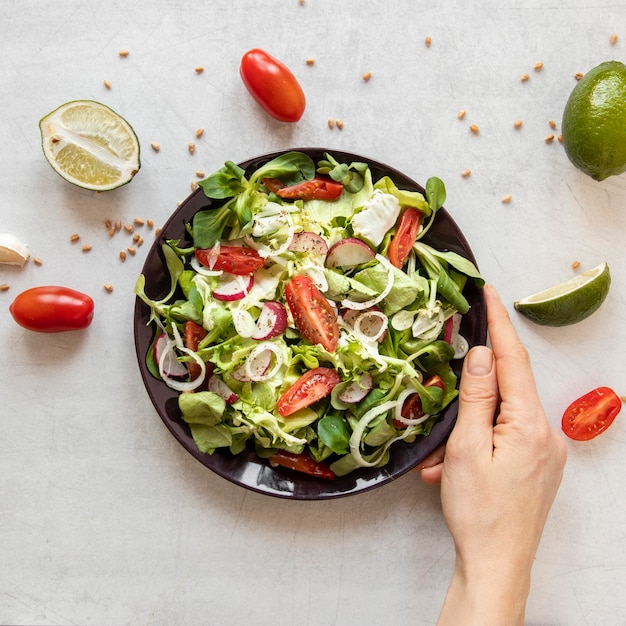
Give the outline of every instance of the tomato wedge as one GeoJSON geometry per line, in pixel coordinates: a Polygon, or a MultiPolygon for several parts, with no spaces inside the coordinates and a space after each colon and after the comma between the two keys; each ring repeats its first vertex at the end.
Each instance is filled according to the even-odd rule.
{"type": "Polygon", "coordinates": [[[336,312],[330,303],[319,290],[311,278],[307,276],[295,276],[287,285],[285,289],[285,297],[297,328],[301,335],[312,344],[320,344],[329,352],[334,352],[337,346],[339,335],[339,327],[336,312]]]}
{"type": "Polygon", "coordinates": [[[198,261],[203,265],[213,270],[221,270],[228,273],[236,275],[249,275],[264,265],[264,260],[257,251],[252,249],[241,246],[229,246],[221,245],[215,253],[213,248],[196,250],[195,255],[198,261]]]}
{"type": "Polygon", "coordinates": [[[267,113],[279,121],[296,123],[303,115],[306,105],[306,99],[303,91],[294,74],[280,61],[261,49],[255,48],[245,53],[242,58],[240,66],[240,74],[245,86],[256,101],[267,113]]]}
{"type": "Polygon", "coordinates": [[[622,400],[613,390],[607,387],[598,387],[579,398],[570,404],[565,411],[562,418],[562,430],[570,438],[579,441],[586,441],[594,438],[603,432],[612,424],[622,407],[622,400]]]}
{"type": "Polygon", "coordinates": [[[323,367],[319,367],[314,369],[306,371],[279,399],[277,403],[277,410],[284,418],[303,408],[307,407],[330,394],[333,388],[341,382],[341,378],[334,369],[323,367]]]}
{"type": "Polygon", "coordinates": [[[298,454],[283,450],[279,450],[268,459],[272,466],[281,466],[319,478],[331,480],[335,478],[335,475],[326,463],[316,461],[306,454],[298,454]]]}
{"type": "MultiPolygon", "coordinates": [[[[200,342],[208,333],[202,326],[193,321],[190,320],[185,322],[184,327],[184,339],[183,339],[185,347],[195,352],[197,352],[200,342]]],[[[191,380],[196,379],[200,374],[200,365],[194,361],[188,361],[187,366],[191,380]]],[[[207,381],[214,367],[212,363],[208,362],[206,365],[207,369],[205,381],[207,381]]]]}
{"type": "Polygon", "coordinates": [[[408,208],[402,214],[396,232],[391,241],[389,246],[388,253],[389,260],[396,268],[402,268],[417,237],[421,220],[421,214],[416,208],[408,208]]]}
{"type": "MultiPolygon", "coordinates": [[[[265,183],[267,187],[282,199],[297,200],[297,199],[306,200],[317,199],[331,201],[339,198],[343,190],[343,185],[330,179],[318,178],[314,178],[293,185],[280,187],[274,182],[265,183]],[[269,185],[273,185],[275,189],[271,189],[269,185]]],[[[268,179],[271,181],[276,179],[268,179]]]]}
{"type": "MultiPolygon", "coordinates": [[[[418,419],[424,416],[421,399],[418,393],[412,393],[404,402],[401,412],[402,417],[413,420],[418,419]]],[[[436,386],[445,391],[445,384],[442,378],[437,375],[432,375],[423,382],[423,386],[436,386]]],[[[408,427],[407,425],[398,420],[393,420],[393,426],[400,429],[408,427]]]]}

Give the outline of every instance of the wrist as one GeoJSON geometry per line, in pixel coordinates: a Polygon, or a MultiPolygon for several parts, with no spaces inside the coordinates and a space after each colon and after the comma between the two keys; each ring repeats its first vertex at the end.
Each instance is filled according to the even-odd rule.
{"type": "Polygon", "coordinates": [[[507,568],[497,565],[481,564],[477,566],[467,566],[458,559],[455,568],[438,623],[441,626],[461,624],[465,626],[498,626],[502,625],[513,626],[524,624],[525,608],[530,586],[530,569],[523,567],[517,568],[507,568]]]}

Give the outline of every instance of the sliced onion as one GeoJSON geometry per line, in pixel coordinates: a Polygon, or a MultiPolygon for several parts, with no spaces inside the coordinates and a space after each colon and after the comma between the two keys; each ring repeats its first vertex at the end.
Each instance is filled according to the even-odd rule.
{"type": "Polygon", "coordinates": [[[433,340],[438,337],[445,323],[443,311],[440,306],[437,310],[419,309],[411,328],[413,336],[424,340],[433,340]]]}
{"type": "Polygon", "coordinates": [[[245,372],[249,377],[251,381],[259,382],[267,380],[273,377],[279,370],[283,363],[283,358],[278,349],[273,343],[266,342],[258,345],[253,348],[247,358],[244,366],[245,372]],[[255,367],[255,360],[259,357],[266,358],[270,352],[270,360],[262,371],[258,371],[255,367]],[[271,366],[271,354],[274,354],[274,364],[271,366]]]}
{"type": "Polygon", "coordinates": [[[394,277],[393,273],[394,269],[390,262],[386,258],[379,254],[376,254],[375,258],[383,265],[387,273],[387,283],[384,289],[378,296],[370,300],[363,302],[356,302],[345,298],[342,302],[342,307],[356,310],[364,310],[373,307],[386,297],[392,289],[394,282],[394,277]]]}
{"type": "MultiPolygon", "coordinates": [[[[213,277],[221,275],[224,272],[221,270],[215,270],[209,269],[198,261],[198,260],[194,255],[190,259],[189,263],[192,269],[197,273],[204,276],[213,277]]],[[[213,265],[215,264],[215,260],[212,258],[213,265]]]]}
{"type": "Polygon", "coordinates": [[[196,352],[183,346],[178,346],[176,340],[170,340],[166,345],[159,360],[159,372],[165,383],[171,388],[181,392],[194,390],[201,385],[204,380],[206,373],[206,365],[196,352]],[[193,381],[181,381],[172,377],[165,372],[164,365],[169,351],[174,349],[175,345],[179,351],[184,352],[193,358],[200,367],[200,373],[193,381]]]}
{"type": "Polygon", "coordinates": [[[355,334],[364,338],[369,341],[377,341],[383,337],[387,330],[388,317],[380,311],[367,311],[358,315],[355,320],[354,327],[355,334]],[[377,331],[375,331],[377,320],[378,320],[379,327],[377,331]]]}

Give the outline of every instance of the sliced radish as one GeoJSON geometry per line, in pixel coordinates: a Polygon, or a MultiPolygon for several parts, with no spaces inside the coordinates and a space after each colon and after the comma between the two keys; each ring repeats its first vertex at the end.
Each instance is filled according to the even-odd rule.
{"type": "Polygon", "coordinates": [[[292,241],[289,247],[289,250],[295,252],[305,252],[318,255],[326,255],[329,250],[327,242],[319,235],[315,233],[305,231],[303,232],[295,233],[292,241]]]}
{"type": "Polygon", "coordinates": [[[342,268],[353,267],[370,261],[375,258],[375,253],[369,245],[359,239],[353,238],[348,238],[339,241],[332,246],[329,251],[325,262],[327,267],[331,268],[336,267],[344,267],[342,268]]]}
{"type": "Polygon", "coordinates": [[[208,381],[208,390],[218,395],[228,404],[232,404],[238,401],[239,398],[235,392],[231,390],[229,386],[220,378],[213,374],[208,381]]]}
{"type": "Polygon", "coordinates": [[[455,350],[454,357],[456,359],[463,358],[467,353],[469,349],[469,342],[459,333],[462,316],[460,313],[456,313],[446,321],[444,331],[444,340],[453,346],[455,350]]]}
{"type": "Polygon", "coordinates": [[[232,315],[233,325],[235,329],[240,337],[248,338],[252,337],[256,327],[255,321],[251,314],[247,310],[240,308],[235,308],[231,311],[232,315]]]}
{"type": "Polygon", "coordinates": [[[159,335],[155,343],[154,350],[155,361],[159,366],[161,374],[165,373],[169,377],[182,378],[188,376],[188,370],[184,363],[177,360],[177,355],[174,349],[175,341],[170,340],[167,334],[164,332],[159,335]]]}
{"type": "Polygon", "coordinates": [[[251,336],[255,340],[266,340],[281,335],[285,330],[287,326],[287,312],[284,306],[280,302],[272,301],[264,302],[260,315],[256,322],[256,326],[251,336]]]}
{"type": "Polygon", "coordinates": [[[245,362],[232,373],[233,378],[241,382],[258,382],[266,380],[272,377],[278,370],[282,366],[283,358],[275,345],[269,342],[257,344],[250,352],[245,362]]]}
{"type": "Polygon", "coordinates": [[[373,381],[372,377],[369,373],[365,373],[357,380],[352,381],[338,396],[339,400],[348,404],[353,404],[359,402],[365,398],[370,391],[373,385],[373,381]]]}
{"type": "Polygon", "coordinates": [[[224,272],[220,277],[218,286],[214,289],[212,294],[215,299],[223,301],[234,301],[244,298],[252,288],[254,284],[254,279],[253,274],[246,276],[239,276],[224,272]]]}

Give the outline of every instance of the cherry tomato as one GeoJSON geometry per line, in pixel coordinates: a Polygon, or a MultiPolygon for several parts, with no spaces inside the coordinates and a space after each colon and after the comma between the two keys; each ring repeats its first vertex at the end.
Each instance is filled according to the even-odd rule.
{"type": "Polygon", "coordinates": [[[277,410],[284,418],[303,408],[307,407],[330,394],[333,388],[341,382],[341,378],[334,369],[323,367],[319,367],[314,369],[306,371],[279,399],[277,403],[277,410]]]}
{"type": "Polygon", "coordinates": [[[396,268],[402,268],[416,239],[419,229],[421,218],[421,214],[416,208],[408,208],[402,213],[397,230],[391,241],[388,251],[389,260],[396,268]]]}
{"type": "Polygon", "coordinates": [[[89,326],[93,318],[94,310],[94,301],[87,295],[66,287],[58,286],[41,286],[26,290],[17,296],[9,308],[13,317],[18,324],[29,330],[40,332],[50,333],[84,329],[89,326]]]}
{"type": "Polygon", "coordinates": [[[195,251],[195,255],[198,261],[204,266],[214,270],[221,270],[228,273],[238,275],[249,275],[264,265],[264,260],[255,250],[241,246],[227,246],[221,245],[218,250],[217,254],[213,254],[213,249],[199,249],[195,251]]]}
{"type": "Polygon", "coordinates": [[[312,344],[320,344],[329,352],[334,352],[337,346],[339,335],[339,328],[336,311],[319,290],[310,277],[306,276],[295,276],[287,285],[285,289],[285,297],[297,328],[301,335],[312,344]]]}
{"type": "MultiPolygon", "coordinates": [[[[200,342],[208,333],[202,326],[193,321],[190,320],[185,322],[184,327],[184,346],[195,352],[197,352],[200,342]]],[[[201,369],[199,364],[191,360],[186,363],[189,373],[190,379],[193,380],[197,378],[200,374],[201,369]]],[[[205,383],[211,375],[214,366],[209,361],[206,365],[205,383]]]]}
{"type": "Polygon", "coordinates": [[[322,478],[331,480],[335,478],[335,475],[326,463],[316,461],[306,454],[298,454],[283,450],[277,450],[268,460],[273,467],[278,465],[303,473],[313,476],[317,478],[322,478]]]}
{"type": "MultiPolygon", "coordinates": [[[[404,402],[401,412],[402,417],[413,420],[418,419],[424,416],[421,399],[418,393],[412,393],[404,402]]],[[[445,391],[445,384],[439,375],[432,375],[422,383],[425,386],[436,386],[445,391]]],[[[400,429],[408,427],[408,426],[399,420],[393,420],[393,426],[400,429]]]]}
{"type": "Polygon", "coordinates": [[[613,390],[607,387],[598,387],[579,398],[570,404],[565,411],[562,418],[562,429],[565,434],[572,439],[580,441],[586,441],[594,438],[606,430],[612,423],[622,408],[622,401],[613,390]]]}
{"type": "Polygon", "coordinates": [[[339,198],[343,190],[343,185],[330,179],[318,178],[314,178],[294,185],[278,188],[275,192],[281,199],[299,199],[306,200],[317,199],[330,201],[339,198]]]}
{"type": "Polygon", "coordinates": [[[240,74],[245,86],[256,101],[267,113],[279,121],[288,122],[297,122],[303,115],[306,104],[305,95],[295,76],[284,64],[261,49],[252,49],[245,53],[240,64],[240,74]]]}

